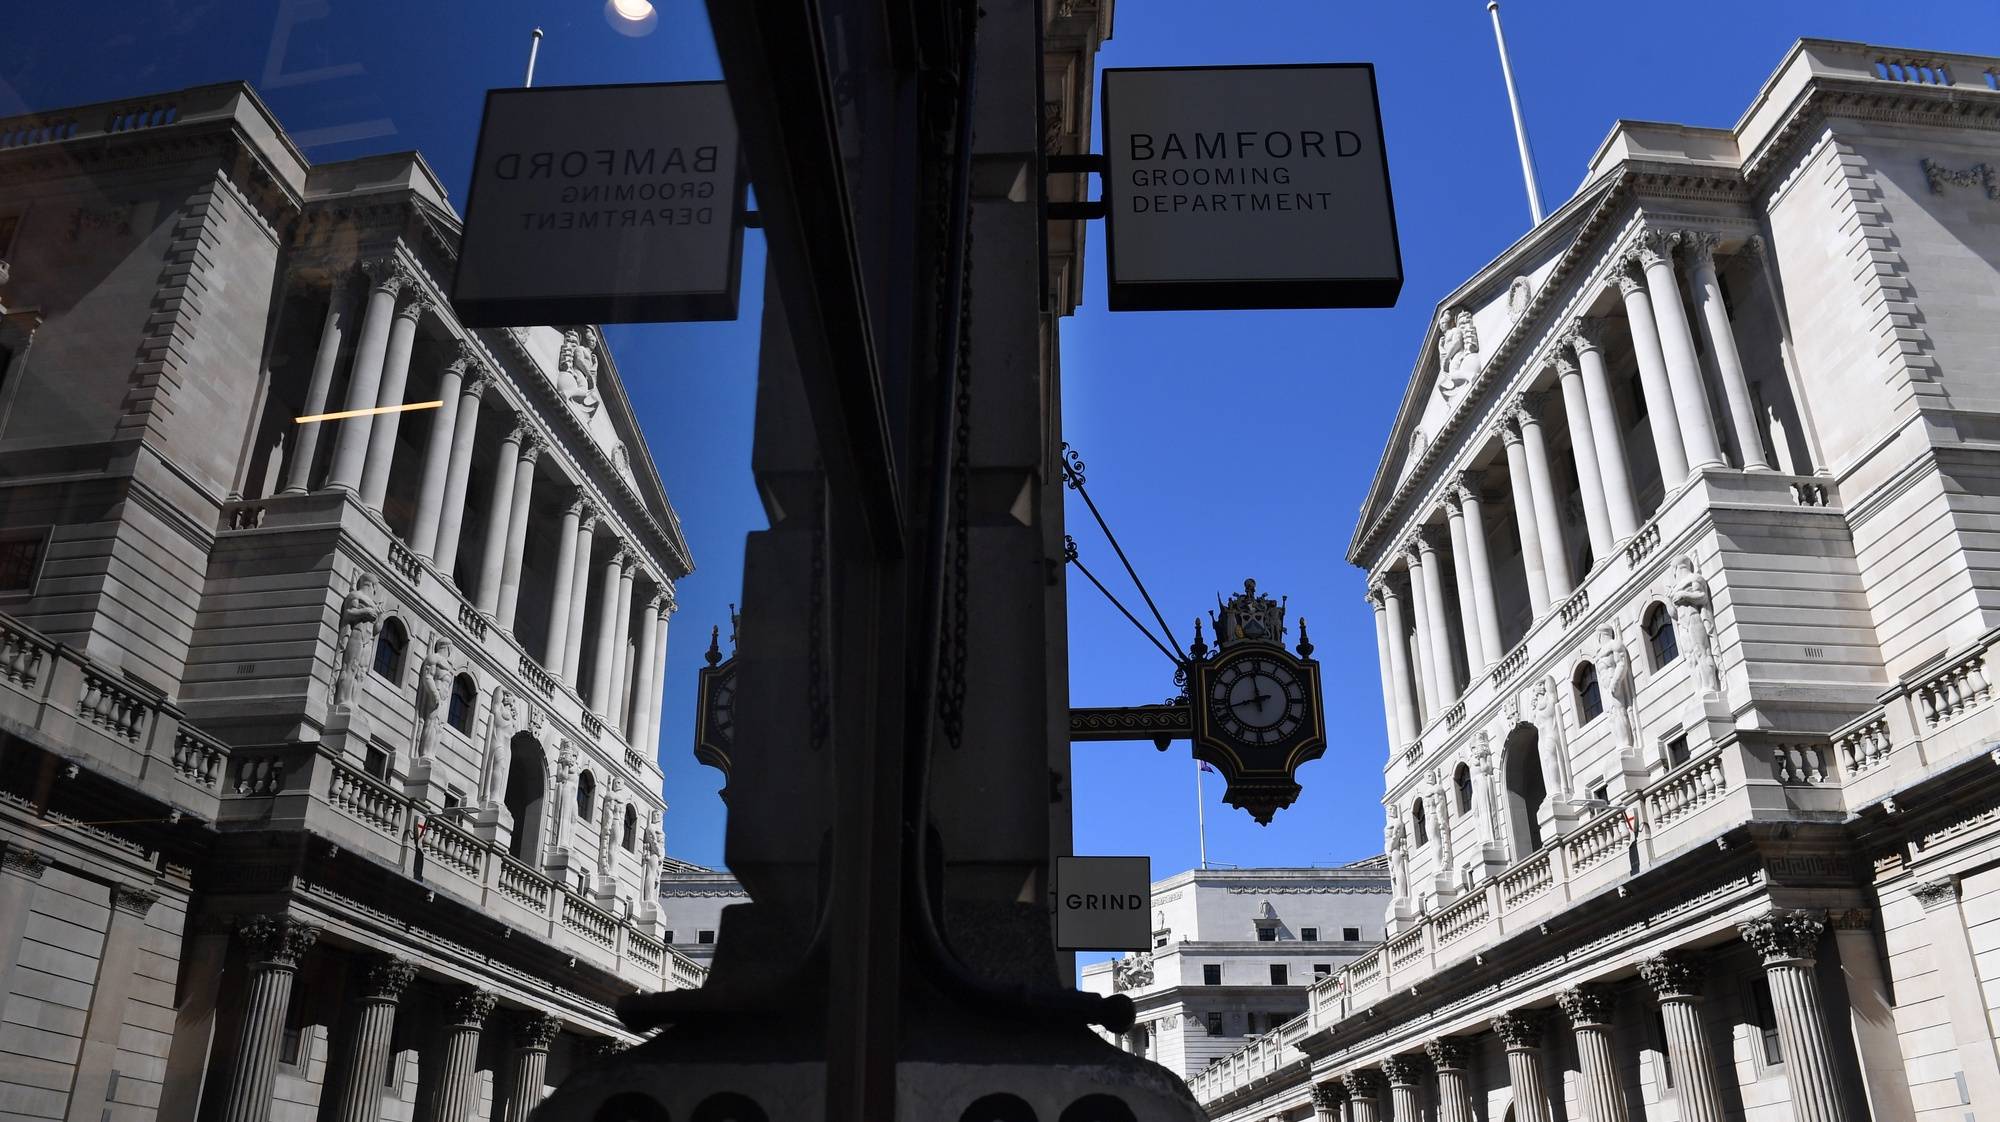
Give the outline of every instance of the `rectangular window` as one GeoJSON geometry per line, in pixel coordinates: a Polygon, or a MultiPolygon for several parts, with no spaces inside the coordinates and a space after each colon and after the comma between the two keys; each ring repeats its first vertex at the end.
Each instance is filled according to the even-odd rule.
{"type": "Polygon", "coordinates": [[[1220,985],[1222,980],[1221,976],[1222,970],[1220,964],[1204,964],[1203,969],[1203,985],[1220,985]]]}
{"type": "Polygon", "coordinates": [[[1209,1013],[1206,1019],[1206,1025],[1208,1036],[1221,1036],[1224,1032],[1223,1016],[1219,1013],[1209,1013]]]}
{"type": "Polygon", "coordinates": [[[1271,985],[1283,986],[1288,984],[1288,967],[1283,964],[1271,964],[1269,968],[1271,985]]]}
{"type": "Polygon", "coordinates": [[[380,748],[371,744],[366,747],[364,769],[369,776],[377,780],[386,781],[388,774],[388,754],[380,748]]]}
{"type": "Polygon", "coordinates": [[[303,1046],[303,1026],[284,1028],[281,1040],[279,1063],[295,1067],[299,1064],[303,1046]]]}
{"type": "Polygon", "coordinates": [[[1768,980],[1758,976],[1751,987],[1755,1010],[1755,1022],[1761,1037],[1764,1062],[1769,1066],[1784,1063],[1782,1047],[1777,1029],[1768,980]]]}
{"type": "Polygon", "coordinates": [[[1315,977],[1324,977],[1330,975],[1331,971],[1330,963],[1314,963],[1312,968],[1315,977]]]}
{"type": "Polygon", "coordinates": [[[1666,752],[1669,768],[1676,767],[1687,762],[1690,758],[1690,750],[1685,734],[1676,736],[1667,742],[1666,752]]]}
{"type": "Polygon", "coordinates": [[[463,805],[464,797],[462,791],[454,787],[448,787],[444,797],[443,807],[447,810],[455,808],[463,805]]]}
{"type": "MultiPolygon", "coordinates": [[[[32,594],[42,554],[43,536],[38,534],[32,537],[0,541],[0,593],[23,593],[32,594]]],[[[4,365],[0,365],[0,373],[4,373],[4,365]]]]}
{"type": "Polygon", "coordinates": [[[1343,930],[1343,940],[1351,942],[1359,941],[1361,938],[1361,933],[1359,927],[1345,927],[1343,930]]]}
{"type": "Polygon", "coordinates": [[[1318,927],[1305,927],[1301,929],[1300,937],[1302,941],[1318,941],[1319,937],[1318,927]]]}
{"type": "Polygon", "coordinates": [[[1593,798],[1597,801],[1608,803],[1610,791],[1608,785],[1600,785],[1592,791],[1593,798]]]}
{"type": "Polygon", "coordinates": [[[664,942],[668,944],[675,944],[675,932],[669,929],[664,932],[664,942]]]}
{"type": "Polygon", "coordinates": [[[1257,929],[1257,941],[1264,942],[1273,942],[1277,940],[1277,932],[1275,928],[1269,927],[1261,927],[1257,929]]]}
{"type": "Polygon", "coordinates": [[[697,934],[697,944],[713,944],[715,941],[715,932],[712,930],[699,930],[697,934]]]}
{"type": "Polygon", "coordinates": [[[1160,933],[1155,936],[1153,944],[1155,948],[1163,948],[1167,946],[1170,936],[1166,933],[1160,933]]]}

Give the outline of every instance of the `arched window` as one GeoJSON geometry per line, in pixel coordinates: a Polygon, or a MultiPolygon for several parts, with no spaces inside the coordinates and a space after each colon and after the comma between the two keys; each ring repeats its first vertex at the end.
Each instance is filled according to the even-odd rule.
{"type": "Polygon", "coordinates": [[[1657,670],[1673,662],[1678,656],[1677,640],[1670,614],[1664,604],[1655,603],[1646,612],[1642,621],[1642,629],[1646,637],[1651,663],[1651,668],[1657,670]]]}
{"type": "Polygon", "coordinates": [[[621,837],[621,846],[628,851],[635,850],[637,839],[638,818],[636,808],[633,804],[628,803],[624,809],[623,827],[621,837]]]}
{"type": "Polygon", "coordinates": [[[593,773],[586,769],[578,775],[576,794],[577,817],[585,821],[591,820],[593,816],[595,784],[593,773]]]}
{"type": "Polygon", "coordinates": [[[447,723],[453,728],[463,733],[470,733],[475,710],[477,689],[469,675],[460,674],[454,680],[447,710],[447,723]]]}
{"type": "Polygon", "coordinates": [[[1580,715],[1580,723],[1587,723],[1602,713],[1603,709],[1597,674],[1593,665],[1589,663],[1582,663],[1573,676],[1573,684],[1580,715]]]}
{"type": "Polygon", "coordinates": [[[1454,772],[1454,786],[1456,794],[1457,813],[1464,816],[1472,810],[1473,792],[1471,772],[1467,765],[1461,763],[1454,772]]]}
{"type": "Polygon", "coordinates": [[[374,672],[392,682],[399,682],[408,640],[407,631],[398,619],[390,618],[383,623],[379,631],[373,666],[374,672]]]}
{"type": "Polygon", "coordinates": [[[1411,813],[1412,832],[1415,845],[1423,845],[1428,843],[1428,834],[1424,807],[1421,797],[1413,802],[1411,813]]]}

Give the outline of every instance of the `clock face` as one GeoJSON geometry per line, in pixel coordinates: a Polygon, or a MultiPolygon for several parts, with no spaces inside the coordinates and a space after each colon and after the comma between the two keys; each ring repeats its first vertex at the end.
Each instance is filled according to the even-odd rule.
{"type": "Polygon", "coordinates": [[[714,681],[710,701],[711,708],[709,720],[710,728],[716,739],[725,744],[733,742],[734,694],[734,667],[730,666],[718,672],[714,681]]]}
{"type": "Polygon", "coordinates": [[[1291,739],[1306,719],[1305,687],[1288,659],[1257,652],[1248,652],[1231,657],[1216,669],[1209,680],[1209,709],[1217,728],[1232,739],[1244,745],[1268,745],[1291,739]]]}

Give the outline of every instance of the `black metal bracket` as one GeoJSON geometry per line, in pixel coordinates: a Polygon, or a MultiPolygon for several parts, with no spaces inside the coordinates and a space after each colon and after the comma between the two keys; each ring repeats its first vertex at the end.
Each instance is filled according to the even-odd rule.
{"type": "MultiPolygon", "coordinates": [[[[1108,161],[1103,155],[1092,153],[1076,154],[1049,154],[1044,157],[1045,172],[1050,175],[1091,174],[1102,175],[1108,173],[1108,161]]],[[[1049,202],[1046,209],[1048,219],[1065,221],[1102,219],[1107,213],[1103,201],[1080,200],[1064,202],[1049,202]]]]}

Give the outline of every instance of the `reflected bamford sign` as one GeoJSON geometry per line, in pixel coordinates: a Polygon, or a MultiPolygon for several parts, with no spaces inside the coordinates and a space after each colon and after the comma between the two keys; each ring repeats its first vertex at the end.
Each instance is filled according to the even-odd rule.
{"type": "Polygon", "coordinates": [[[487,92],[452,299],[460,320],[472,326],[733,319],[737,313],[742,238],[743,178],[731,105],[723,82],[497,89],[487,92]]]}
{"type": "Polygon", "coordinates": [[[1352,63],[1279,66],[1106,69],[1102,93],[1109,302],[1113,311],[1248,308],[1385,307],[1394,305],[1403,280],[1372,64],[1352,63]]]}

